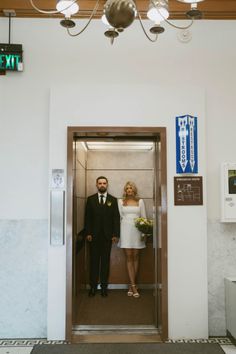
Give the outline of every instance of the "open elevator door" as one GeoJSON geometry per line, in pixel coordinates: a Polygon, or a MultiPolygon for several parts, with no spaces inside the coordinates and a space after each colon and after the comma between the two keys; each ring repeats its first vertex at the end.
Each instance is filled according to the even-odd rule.
{"type": "MultiPolygon", "coordinates": [[[[166,264],[167,244],[166,240],[167,236],[166,223],[166,159],[165,128],[118,128],[80,127],[78,128],[68,128],[68,174],[67,207],[67,305],[67,319],[66,323],[67,335],[67,339],[76,342],[78,339],[76,327],[73,317],[75,302],[72,301],[77,292],[74,285],[76,280],[75,267],[78,267],[75,261],[76,254],[75,247],[75,235],[78,230],[73,222],[73,211],[76,206],[75,200],[73,197],[73,189],[75,186],[73,182],[73,173],[75,170],[75,165],[73,165],[73,150],[75,158],[75,142],[79,140],[85,142],[90,140],[103,141],[137,141],[144,140],[152,141],[155,147],[154,162],[154,185],[153,189],[154,211],[154,219],[156,222],[154,228],[154,236],[153,244],[155,255],[154,299],[155,303],[154,312],[154,326],[158,329],[163,340],[167,338],[167,330],[168,326],[167,321],[167,294],[167,270],[166,264]],[[163,244],[165,248],[162,248],[163,244]]],[[[110,326],[110,328],[117,332],[118,326],[110,326]]],[[[86,283],[86,275],[81,272],[80,278],[84,276],[86,283]]],[[[86,257],[86,251],[83,257],[82,264],[86,257]]]]}

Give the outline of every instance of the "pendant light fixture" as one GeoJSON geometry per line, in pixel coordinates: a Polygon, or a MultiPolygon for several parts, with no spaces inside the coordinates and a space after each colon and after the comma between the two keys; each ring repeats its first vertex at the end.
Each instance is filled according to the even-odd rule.
{"type": "MultiPolygon", "coordinates": [[[[103,12],[101,17],[104,24],[108,27],[104,33],[106,37],[110,38],[111,43],[128,27],[132,24],[135,19],[139,21],[142,29],[147,39],[154,43],[157,39],[159,34],[163,33],[165,29],[161,24],[165,23],[177,29],[185,30],[192,26],[194,20],[202,17],[202,13],[197,9],[197,3],[205,0],[174,0],[183,3],[190,4],[190,9],[186,14],[190,21],[186,26],[179,26],[175,23],[169,22],[169,4],[168,0],[150,0],[146,15],[154,24],[150,29],[152,36],[148,34],[144,26],[143,20],[139,11],[138,10],[135,0],[107,0],[104,5],[103,12]]],[[[73,37],[78,36],[85,31],[91,21],[97,13],[101,0],[95,0],[95,4],[93,9],[86,24],[79,32],[74,33],[69,30],[77,24],[71,19],[79,10],[78,0],[58,0],[56,6],[56,10],[51,10],[47,11],[39,8],[35,5],[34,0],[28,0],[36,11],[45,14],[49,14],[51,15],[61,13],[64,15],[64,19],[60,21],[60,24],[67,29],[68,34],[73,37]]]]}

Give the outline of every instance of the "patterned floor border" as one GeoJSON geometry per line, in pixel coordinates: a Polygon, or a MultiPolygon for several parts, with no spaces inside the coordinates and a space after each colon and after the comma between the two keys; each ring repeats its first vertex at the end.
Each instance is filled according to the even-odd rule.
{"type": "MultiPolygon", "coordinates": [[[[56,340],[52,341],[45,339],[0,339],[0,347],[33,347],[34,345],[41,344],[66,344],[69,342],[65,341],[60,341],[56,340]]],[[[229,337],[211,337],[208,339],[189,339],[169,340],[165,342],[168,343],[217,343],[221,345],[233,345],[229,337]]]]}
{"type": "Polygon", "coordinates": [[[31,347],[38,344],[67,344],[68,342],[60,340],[56,340],[38,339],[0,339],[0,347],[26,347],[30,346],[31,347]]]}
{"type": "Polygon", "coordinates": [[[232,341],[227,337],[210,337],[207,339],[188,339],[170,340],[166,341],[166,343],[216,343],[222,345],[233,345],[232,341]]]}

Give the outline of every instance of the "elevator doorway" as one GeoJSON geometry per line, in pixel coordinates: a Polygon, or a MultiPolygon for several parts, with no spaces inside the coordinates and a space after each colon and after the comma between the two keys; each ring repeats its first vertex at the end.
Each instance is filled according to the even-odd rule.
{"type": "Polygon", "coordinates": [[[164,340],[167,336],[167,299],[166,238],[166,209],[162,207],[166,205],[166,161],[165,128],[99,128],[84,128],[68,128],[68,194],[67,217],[69,228],[67,235],[67,284],[67,308],[72,311],[67,311],[67,339],[76,338],[76,334],[85,332],[92,333],[96,330],[101,333],[105,331],[116,332],[128,331],[132,333],[159,333],[164,340]],[[118,198],[122,197],[123,186],[127,180],[133,181],[137,184],[140,196],[144,200],[148,217],[154,219],[154,231],[153,236],[147,240],[145,249],[140,253],[139,273],[137,282],[141,295],[140,299],[131,299],[126,296],[126,290],[129,282],[127,273],[124,252],[115,245],[112,247],[109,283],[109,297],[105,299],[98,295],[92,299],[88,299],[87,290],[89,281],[89,254],[87,244],[79,233],[83,228],[84,210],[87,196],[96,193],[95,180],[100,175],[105,175],[109,181],[109,193],[118,198]],[[72,253],[68,255],[68,244],[72,253]]]}

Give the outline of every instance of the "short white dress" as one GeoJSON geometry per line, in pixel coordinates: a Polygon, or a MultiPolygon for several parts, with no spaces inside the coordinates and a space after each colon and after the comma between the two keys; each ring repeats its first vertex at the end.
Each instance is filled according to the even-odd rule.
{"type": "Polygon", "coordinates": [[[121,218],[120,238],[118,243],[118,247],[123,248],[130,248],[141,249],[146,247],[145,242],[141,238],[141,234],[138,230],[135,225],[135,218],[141,217],[146,218],[146,213],[144,201],[140,198],[137,206],[123,206],[123,200],[118,200],[118,205],[121,218]]]}

